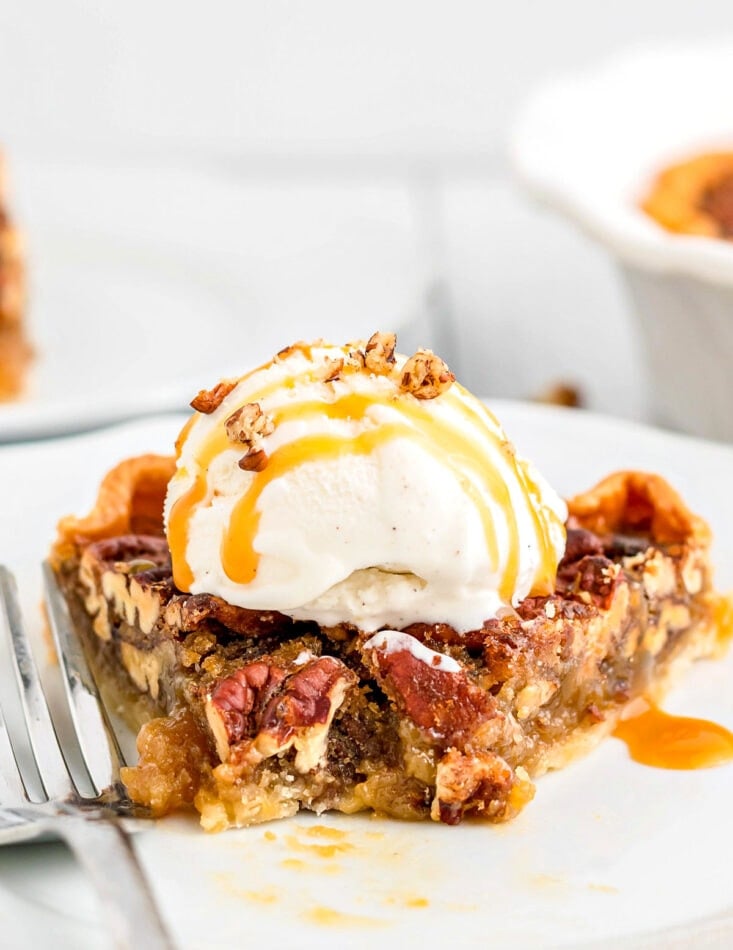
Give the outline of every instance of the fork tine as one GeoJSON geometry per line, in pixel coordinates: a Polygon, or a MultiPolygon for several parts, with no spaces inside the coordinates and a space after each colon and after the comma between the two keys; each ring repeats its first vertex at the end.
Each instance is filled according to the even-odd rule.
{"type": "Polygon", "coordinates": [[[27,796],[27,791],[21,777],[20,771],[17,765],[14,752],[8,736],[7,729],[4,720],[0,716],[0,805],[6,805],[18,803],[22,803],[27,796]]]}
{"type": "Polygon", "coordinates": [[[18,687],[28,735],[40,778],[47,797],[64,798],[74,793],[75,789],[64,761],[42,687],[27,635],[22,621],[14,576],[4,567],[0,565],[0,599],[12,646],[12,664],[18,687]]]}
{"type": "Polygon", "coordinates": [[[49,562],[43,562],[43,573],[50,624],[63,676],[64,686],[73,723],[79,745],[89,777],[98,795],[117,783],[119,770],[124,761],[113,730],[106,720],[96,684],[90,671],[78,637],[75,632],[67,604],[59,588],[54,571],[49,562]]]}
{"type": "MultiPolygon", "coordinates": [[[[23,802],[24,798],[29,798],[29,789],[24,782],[21,770],[18,764],[18,757],[10,739],[9,731],[5,719],[4,710],[0,707],[0,805],[9,805],[23,802]]],[[[2,627],[2,636],[9,641],[10,637],[10,622],[7,603],[4,597],[0,596],[0,627],[2,627]]],[[[5,570],[0,565],[0,572],[5,570]]]]}

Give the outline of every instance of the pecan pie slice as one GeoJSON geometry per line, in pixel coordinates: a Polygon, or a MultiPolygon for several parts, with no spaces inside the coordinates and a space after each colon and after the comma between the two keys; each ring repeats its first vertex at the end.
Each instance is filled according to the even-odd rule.
{"type": "Polygon", "coordinates": [[[33,353],[24,333],[23,321],[25,297],[24,275],[21,240],[6,211],[2,159],[0,155],[0,400],[12,399],[21,391],[27,367],[33,353]]]}
{"type": "Polygon", "coordinates": [[[64,518],[52,553],[55,569],[103,682],[138,733],[139,763],[121,775],[132,797],[159,815],[181,806],[195,806],[209,831],[292,815],[300,809],[352,811],[367,809],[405,819],[431,818],[453,825],[469,814],[495,821],[510,819],[534,796],[533,778],[589,749],[612,729],[628,702],[641,694],[657,697],[682,665],[715,651],[717,598],[711,586],[708,529],[660,476],[620,471],[569,502],[568,543],[552,594],[527,597],[517,609],[464,635],[445,624],[414,624],[404,630],[365,634],[348,625],[325,628],[278,614],[237,608],[212,595],[182,593],[174,586],[161,512],[174,461],[166,457],[146,456],[123,462],[104,479],[94,511],[86,519],[64,518]]]}

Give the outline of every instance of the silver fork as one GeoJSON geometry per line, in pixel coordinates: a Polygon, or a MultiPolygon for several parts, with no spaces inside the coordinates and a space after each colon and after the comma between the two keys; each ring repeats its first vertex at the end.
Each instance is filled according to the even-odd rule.
{"type": "Polygon", "coordinates": [[[116,947],[160,949],[173,947],[129,838],[119,818],[135,813],[117,778],[121,758],[114,735],[103,713],[103,709],[52,569],[46,564],[44,568],[47,604],[73,725],[83,761],[94,795],[84,794],[82,777],[76,774],[71,757],[61,747],[22,620],[15,581],[9,570],[0,565],[0,626],[10,645],[11,660],[18,686],[25,736],[18,733],[5,700],[0,711],[0,844],[49,836],[64,840],[85,870],[98,895],[116,947]]]}

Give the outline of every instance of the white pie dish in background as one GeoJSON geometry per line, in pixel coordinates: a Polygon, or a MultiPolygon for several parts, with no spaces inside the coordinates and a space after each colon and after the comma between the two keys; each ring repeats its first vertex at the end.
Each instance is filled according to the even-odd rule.
{"type": "Polygon", "coordinates": [[[119,161],[57,160],[11,151],[7,160],[9,205],[25,239],[29,280],[29,332],[37,355],[25,394],[16,401],[0,403],[0,442],[70,433],[139,415],[185,408],[197,390],[270,358],[279,349],[306,334],[344,342],[386,327],[398,331],[401,347],[441,346],[432,306],[422,239],[409,186],[399,181],[275,175],[264,169],[241,176],[120,157],[119,161]]]}
{"type": "MultiPolygon", "coordinates": [[[[512,137],[512,161],[516,174],[532,196],[568,217],[604,246],[617,261],[636,312],[649,376],[650,414],[657,422],[711,438],[733,440],[733,244],[718,239],[670,234],[638,208],[658,172],[678,161],[710,151],[733,151],[733,38],[688,46],[662,46],[631,51],[574,76],[549,81],[533,95],[520,116],[512,137]]],[[[589,343],[592,347],[592,313],[588,313],[589,343]]]]}

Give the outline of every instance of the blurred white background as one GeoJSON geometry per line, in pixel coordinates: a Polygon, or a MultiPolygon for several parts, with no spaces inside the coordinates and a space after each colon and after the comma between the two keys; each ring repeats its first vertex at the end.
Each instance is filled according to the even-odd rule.
{"type": "MultiPolygon", "coordinates": [[[[644,372],[636,353],[635,332],[619,285],[604,255],[565,224],[530,206],[509,182],[504,151],[512,121],[526,96],[545,77],[581,67],[624,46],[733,32],[733,6],[726,0],[617,0],[613,5],[570,0],[416,2],[377,0],[360,4],[332,0],[189,3],[97,0],[26,0],[0,5],[0,138],[9,152],[21,214],[34,224],[33,187],[22,174],[25,162],[47,160],[61,167],[92,161],[133,171],[137,168],[193,170],[249,190],[253,197],[240,214],[241,233],[192,213],[191,227],[210,235],[213,252],[224,240],[256,248],[259,231],[288,230],[290,208],[307,245],[308,216],[333,208],[356,230],[371,215],[390,224],[386,269],[407,275],[395,298],[405,308],[405,287],[431,316],[426,340],[445,351],[469,386],[480,394],[525,397],[558,380],[579,384],[591,407],[633,417],[644,413],[644,372]]],[[[373,300],[375,329],[394,316],[367,284],[382,279],[366,262],[363,275],[353,273],[353,298],[373,300]]],[[[310,311],[321,305],[296,282],[295,303],[302,301],[303,321],[296,335],[310,335],[310,311]]],[[[197,204],[196,187],[182,193],[175,228],[186,228],[185,203],[197,204]]],[[[290,275],[286,265],[274,301],[290,314],[298,308],[284,303],[290,275]]],[[[275,303],[245,319],[277,321],[275,303]]],[[[135,214],[145,232],[149,198],[141,198],[135,214]]],[[[283,344],[293,335],[289,317],[278,337],[283,344]]],[[[72,205],[87,203],[83,190],[72,197],[72,205]]],[[[337,306],[348,307],[348,285],[337,306]]]]}

